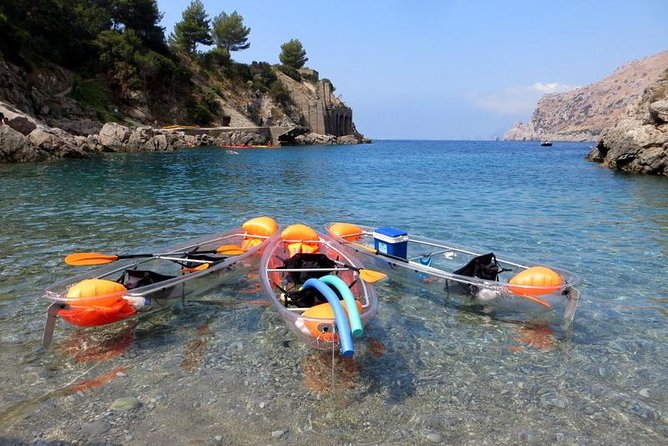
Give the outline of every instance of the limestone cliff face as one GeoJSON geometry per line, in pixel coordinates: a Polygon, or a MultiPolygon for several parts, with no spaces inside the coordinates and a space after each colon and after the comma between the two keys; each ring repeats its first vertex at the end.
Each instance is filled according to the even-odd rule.
{"type": "Polygon", "coordinates": [[[309,70],[311,80],[307,81],[297,82],[281,72],[277,72],[278,77],[290,93],[292,100],[302,117],[304,125],[309,128],[312,133],[337,136],[357,135],[352,118],[352,109],[345,104],[333,94],[331,82],[324,80],[319,80],[316,72],[309,70]]]}
{"type": "Polygon", "coordinates": [[[534,140],[545,139],[575,141],[595,141],[605,129],[613,126],[625,115],[627,107],[636,101],[650,85],[654,83],[668,66],[668,50],[656,55],[629,63],[616,70],[612,75],[594,84],[563,93],[545,95],[539,102],[529,123],[519,123],[506,133],[505,138],[513,140],[534,139],[534,140]]]}
{"type": "Polygon", "coordinates": [[[352,118],[352,110],[333,94],[333,87],[328,80],[319,80],[317,72],[305,69],[302,81],[296,81],[267,63],[265,69],[272,72],[283,87],[282,96],[266,88],[259,88],[254,81],[241,81],[233,76],[216,76],[192,66],[190,82],[178,85],[148,99],[147,91],[133,91],[106,104],[104,113],[78,101],[72,94],[73,86],[82,81],[75,73],[52,64],[36,65],[29,71],[4,60],[0,54],[0,116],[5,119],[0,124],[0,162],[38,161],[66,157],[80,157],[104,151],[171,150],[185,146],[239,144],[267,144],[267,135],[262,131],[270,127],[279,127],[277,134],[287,135],[281,144],[351,144],[368,141],[356,131],[352,118]],[[207,92],[209,103],[215,103],[210,126],[224,128],[207,137],[190,138],[186,135],[174,136],[173,132],[162,132],[157,126],[176,124],[194,124],[188,121],[188,103],[201,96],[201,92],[207,92]],[[113,115],[130,137],[119,137],[114,133],[114,144],[107,143],[106,132],[117,127],[104,123],[104,116],[113,115]]]}
{"type": "Polygon", "coordinates": [[[603,131],[596,146],[587,157],[590,161],[600,162],[606,167],[630,172],[668,176],[668,69],[666,69],[658,79],[643,92],[642,97],[626,109],[626,114],[612,127],[603,131]]]}

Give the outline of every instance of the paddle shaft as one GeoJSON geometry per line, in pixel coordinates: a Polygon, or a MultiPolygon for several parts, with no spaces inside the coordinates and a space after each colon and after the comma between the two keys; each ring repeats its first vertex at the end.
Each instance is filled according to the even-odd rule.
{"type": "Polygon", "coordinates": [[[395,260],[400,261],[404,263],[408,263],[409,261],[408,259],[382,252],[378,250],[361,244],[355,243],[350,243],[369,252],[374,254],[379,255],[395,260]]]}
{"type": "Polygon", "coordinates": [[[192,255],[205,254],[214,254],[218,252],[215,250],[207,250],[205,251],[177,252],[162,254],[135,254],[121,255],[117,255],[118,259],[126,259],[148,257],[153,257],[166,259],[171,260],[175,258],[166,256],[184,256],[182,259],[190,261],[196,261],[188,258],[188,256],[192,255]]]}

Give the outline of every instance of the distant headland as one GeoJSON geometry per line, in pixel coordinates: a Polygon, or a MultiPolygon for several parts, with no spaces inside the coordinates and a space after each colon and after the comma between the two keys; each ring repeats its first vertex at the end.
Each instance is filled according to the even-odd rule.
{"type": "Polygon", "coordinates": [[[597,143],[587,158],[591,161],[600,162],[607,167],[631,172],[668,176],[668,50],[658,54],[626,64],[601,81],[563,93],[545,95],[539,102],[530,122],[517,124],[505,134],[505,139],[514,140],[593,141],[597,143]]]}

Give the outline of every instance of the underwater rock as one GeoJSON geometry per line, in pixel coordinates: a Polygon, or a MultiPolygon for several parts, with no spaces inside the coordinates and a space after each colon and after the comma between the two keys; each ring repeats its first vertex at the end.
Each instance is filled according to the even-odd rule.
{"type": "Polygon", "coordinates": [[[124,397],[116,399],[112,404],[110,409],[113,411],[122,412],[126,411],[133,410],[141,406],[140,401],[135,397],[124,397]]]}
{"type": "Polygon", "coordinates": [[[287,433],[287,432],[288,431],[279,429],[279,430],[272,431],[271,436],[273,437],[271,438],[279,439],[284,437],[287,433]]]}
{"type": "Polygon", "coordinates": [[[434,443],[440,443],[442,440],[442,435],[436,432],[432,432],[426,435],[426,439],[434,443]]]}
{"type": "Polygon", "coordinates": [[[111,425],[107,422],[103,420],[99,420],[82,425],[81,430],[81,434],[88,436],[94,436],[99,435],[105,433],[111,429],[111,425]]]}

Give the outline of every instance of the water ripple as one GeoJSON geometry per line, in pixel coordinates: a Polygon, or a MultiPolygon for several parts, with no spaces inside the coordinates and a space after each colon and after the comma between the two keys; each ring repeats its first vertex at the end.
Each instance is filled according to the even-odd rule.
{"type": "Polygon", "coordinates": [[[663,444],[668,433],[667,403],[668,227],[668,183],[666,179],[618,174],[583,160],[589,145],[560,143],[545,151],[533,143],[489,142],[383,141],[371,145],[242,151],[234,157],[215,147],[166,153],[106,154],[95,159],[19,165],[0,165],[3,187],[0,196],[0,336],[2,356],[0,414],[11,414],[12,425],[1,424],[8,437],[33,441],[32,432],[41,432],[43,441],[70,439],[116,443],[208,443],[219,437],[223,443],[261,444],[284,439],[293,444],[432,444],[500,444],[565,442],[569,444],[663,444]],[[556,329],[503,322],[447,304],[442,297],[390,283],[379,286],[380,315],[369,324],[356,361],[336,363],[336,380],[332,388],[331,358],[314,355],[296,341],[273,310],[264,305],[253,274],[203,297],[202,301],[143,319],[132,326],[88,331],[67,329],[59,323],[55,348],[45,353],[38,348],[46,307],[40,296],[44,286],[76,272],[60,259],[75,250],[127,253],[151,250],[230,227],[256,215],[272,215],[282,223],[301,222],[318,226],[334,219],[401,227],[409,231],[522,259],[558,265],[583,275],[582,298],[570,340],[556,329]],[[48,401],[48,390],[65,389],[74,377],[91,378],[123,366],[128,370],[102,387],[48,401]],[[108,411],[115,397],[136,395],[144,404],[131,419],[108,411]],[[100,420],[123,426],[91,440],[79,429],[100,420]]]}

